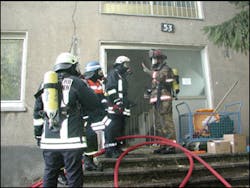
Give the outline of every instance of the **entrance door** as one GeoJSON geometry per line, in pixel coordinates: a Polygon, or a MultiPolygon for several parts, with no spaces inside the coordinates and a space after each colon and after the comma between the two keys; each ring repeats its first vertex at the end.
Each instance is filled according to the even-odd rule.
{"type": "MultiPolygon", "coordinates": [[[[129,57],[131,61],[130,65],[133,72],[128,78],[129,84],[129,98],[135,105],[131,110],[131,117],[127,119],[125,131],[127,135],[133,135],[137,134],[144,135],[154,135],[154,131],[149,128],[153,126],[152,106],[149,103],[148,99],[144,99],[144,91],[151,86],[151,77],[143,71],[141,63],[143,62],[150,69],[151,63],[148,55],[148,51],[151,49],[161,49],[164,54],[167,55],[167,62],[169,66],[178,70],[180,83],[180,92],[177,100],[173,101],[173,117],[176,127],[176,133],[178,138],[179,127],[178,120],[178,115],[176,111],[175,105],[184,101],[190,104],[191,111],[200,108],[207,108],[209,103],[205,73],[207,72],[203,55],[205,50],[201,47],[166,46],[154,45],[156,46],[148,45],[130,45],[102,44],[100,54],[100,61],[104,68],[105,74],[111,69],[116,58],[122,55],[129,57]]],[[[129,143],[135,142],[138,143],[138,139],[135,140],[131,139],[129,143]]]]}

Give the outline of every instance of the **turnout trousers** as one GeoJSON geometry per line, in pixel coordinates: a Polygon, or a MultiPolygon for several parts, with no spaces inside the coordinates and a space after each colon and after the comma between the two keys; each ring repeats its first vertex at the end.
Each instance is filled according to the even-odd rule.
{"type": "Polygon", "coordinates": [[[66,176],[67,178],[68,183],[68,187],[82,187],[83,185],[83,180],[82,159],[82,154],[84,150],[81,148],[77,148],[79,149],[56,150],[43,150],[43,155],[45,163],[44,175],[43,180],[43,187],[57,187],[57,182],[58,176],[60,172],[60,167],[61,169],[64,165],[67,172],[66,176]]]}
{"type": "Polygon", "coordinates": [[[172,106],[172,101],[170,100],[168,101],[161,101],[159,107],[156,106],[156,104],[154,104],[154,109],[153,107],[155,122],[155,135],[158,136],[164,137],[172,140],[176,140],[176,135],[175,126],[173,121],[172,106]]]}
{"type": "Polygon", "coordinates": [[[110,124],[105,129],[105,147],[111,147],[119,145],[119,144],[116,139],[116,138],[124,135],[125,127],[125,116],[121,115],[110,115],[110,117],[112,120],[110,124]]]}

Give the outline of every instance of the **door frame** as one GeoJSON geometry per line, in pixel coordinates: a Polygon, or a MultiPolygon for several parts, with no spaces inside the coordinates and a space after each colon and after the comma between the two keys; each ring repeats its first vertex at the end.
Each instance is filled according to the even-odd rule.
{"type": "MultiPolygon", "coordinates": [[[[208,49],[206,45],[205,44],[193,45],[194,44],[186,45],[188,44],[183,45],[159,43],[130,42],[108,41],[99,41],[99,55],[100,63],[103,68],[105,76],[107,73],[107,55],[106,50],[115,49],[132,49],[139,50],[160,49],[191,49],[200,50],[201,54],[201,59],[203,70],[205,82],[206,98],[207,104],[206,108],[211,108],[213,107],[213,103],[212,99],[213,95],[212,88],[211,75],[210,71],[208,53],[208,49]]],[[[186,97],[181,99],[186,100],[186,97]]]]}
{"type": "MultiPolygon", "coordinates": [[[[100,52],[100,63],[104,70],[104,74],[107,75],[107,51],[114,49],[124,49],[124,50],[128,49],[141,50],[160,49],[169,50],[167,49],[184,50],[192,50],[192,49],[200,51],[201,63],[202,64],[203,76],[205,83],[205,96],[198,96],[178,97],[178,100],[173,100],[173,120],[176,126],[176,134],[177,142],[179,142],[180,133],[181,127],[179,120],[179,116],[176,109],[174,107],[177,103],[186,102],[191,105],[191,111],[193,112],[199,108],[213,108],[212,98],[213,96],[211,80],[208,53],[208,49],[206,45],[179,45],[156,43],[151,43],[121,42],[101,41],[99,45],[100,52]]],[[[133,141],[131,139],[131,144],[133,141]]]]}

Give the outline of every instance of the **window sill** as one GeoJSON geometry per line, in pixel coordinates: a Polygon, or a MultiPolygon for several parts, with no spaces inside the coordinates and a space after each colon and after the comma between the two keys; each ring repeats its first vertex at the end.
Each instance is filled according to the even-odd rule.
{"type": "Polygon", "coordinates": [[[1,102],[1,112],[23,112],[27,110],[23,103],[19,102],[1,102]]]}

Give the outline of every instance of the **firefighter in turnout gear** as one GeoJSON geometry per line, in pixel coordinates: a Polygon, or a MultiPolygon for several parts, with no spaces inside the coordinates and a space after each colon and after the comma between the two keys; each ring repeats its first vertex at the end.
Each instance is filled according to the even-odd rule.
{"type": "MultiPolygon", "coordinates": [[[[172,103],[173,97],[176,97],[179,92],[179,87],[175,85],[175,90],[173,90],[173,83],[177,84],[176,76],[174,74],[173,70],[168,66],[166,62],[167,56],[163,54],[160,50],[149,50],[149,57],[152,63],[152,70],[150,70],[143,64],[142,64],[144,72],[149,73],[152,77],[151,89],[147,90],[148,97],[150,102],[153,106],[154,117],[155,121],[154,123],[156,136],[160,136],[176,141],[176,137],[175,126],[173,121],[172,112],[172,103]]],[[[174,147],[160,146],[160,148],[155,150],[154,153],[164,154],[175,153],[174,147]]]]}
{"type": "Polygon", "coordinates": [[[131,75],[131,70],[129,66],[130,59],[125,56],[120,56],[116,58],[116,59],[113,65],[113,69],[109,70],[105,83],[105,90],[107,95],[108,105],[108,115],[112,120],[110,124],[105,129],[105,148],[106,152],[105,153],[106,157],[113,158],[118,158],[123,151],[120,149],[121,143],[116,140],[116,137],[123,136],[125,128],[125,117],[130,117],[130,106],[128,98],[128,82],[126,78],[130,73],[131,75]]]}
{"type": "Polygon", "coordinates": [[[107,101],[104,95],[103,84],[104,79],[104,75],[101,67],[99,62],[95,61],[90,61],[92,62],[88,62],[85,68],[85,72],[83,76],[88,85],[95,93],[98,97],[100,102],[102,105],[100,106],[102,109],[103,114],[99,114],[99,117],[94,117],[88,116],[87,120],[86,129],[86,134],[87,142],[88,146],[83,158],[84,162],[84,169],[89,171],[96,170],[101,170],[101,167],[98,166],[94,163],[92,155],[94,154],[100,149],[104,147],[104,130],[111,120],[107,118],[105,109],[107,105],[107,101]],[[92,122],[98,118],[103,118],[103,116],[106,116],[107,120],[105,126],[95,123],[92,122]],[[99,143],[99,147],[98,149],[98,145],[99,143]]]}
{"type": "Polygon", "coordinates": [[[82,155],[86,146],[87,148],[85,133],[83,125],[82,111],[92,112],[99,108],[100,103],[97,97],[91,89],[79,78],[80,72],[78,66],[78,58],[67,52],[60,54],[57,58],[53,70],[57,74],[47,74],[45,77],[53,75],[52,78],[46,78],[35,95],[35,101],[33,114],[34,134],[38,144],[43,151],[43,156],[45,165],[43,181],[43,187],[57,187],[57,180],[63,166],[64,166],[67,172],[68,187],[83,187],[82,155]],[[56,112],[54,117],[49,117],[48,114],[53,114],[53,108],[56,112]],[[56,83],[56,79],[53,76],[58,77],[58,83],[56,83]],[[58,110],[56,107],[56,102],[58,105],[58,110]],[[53,99],[48,100],[49,96],[53,99]],[[53,89],[57,89],[56,93],[53,89]],[[48,108],[52,111],[48,112],[48,108]]]}

